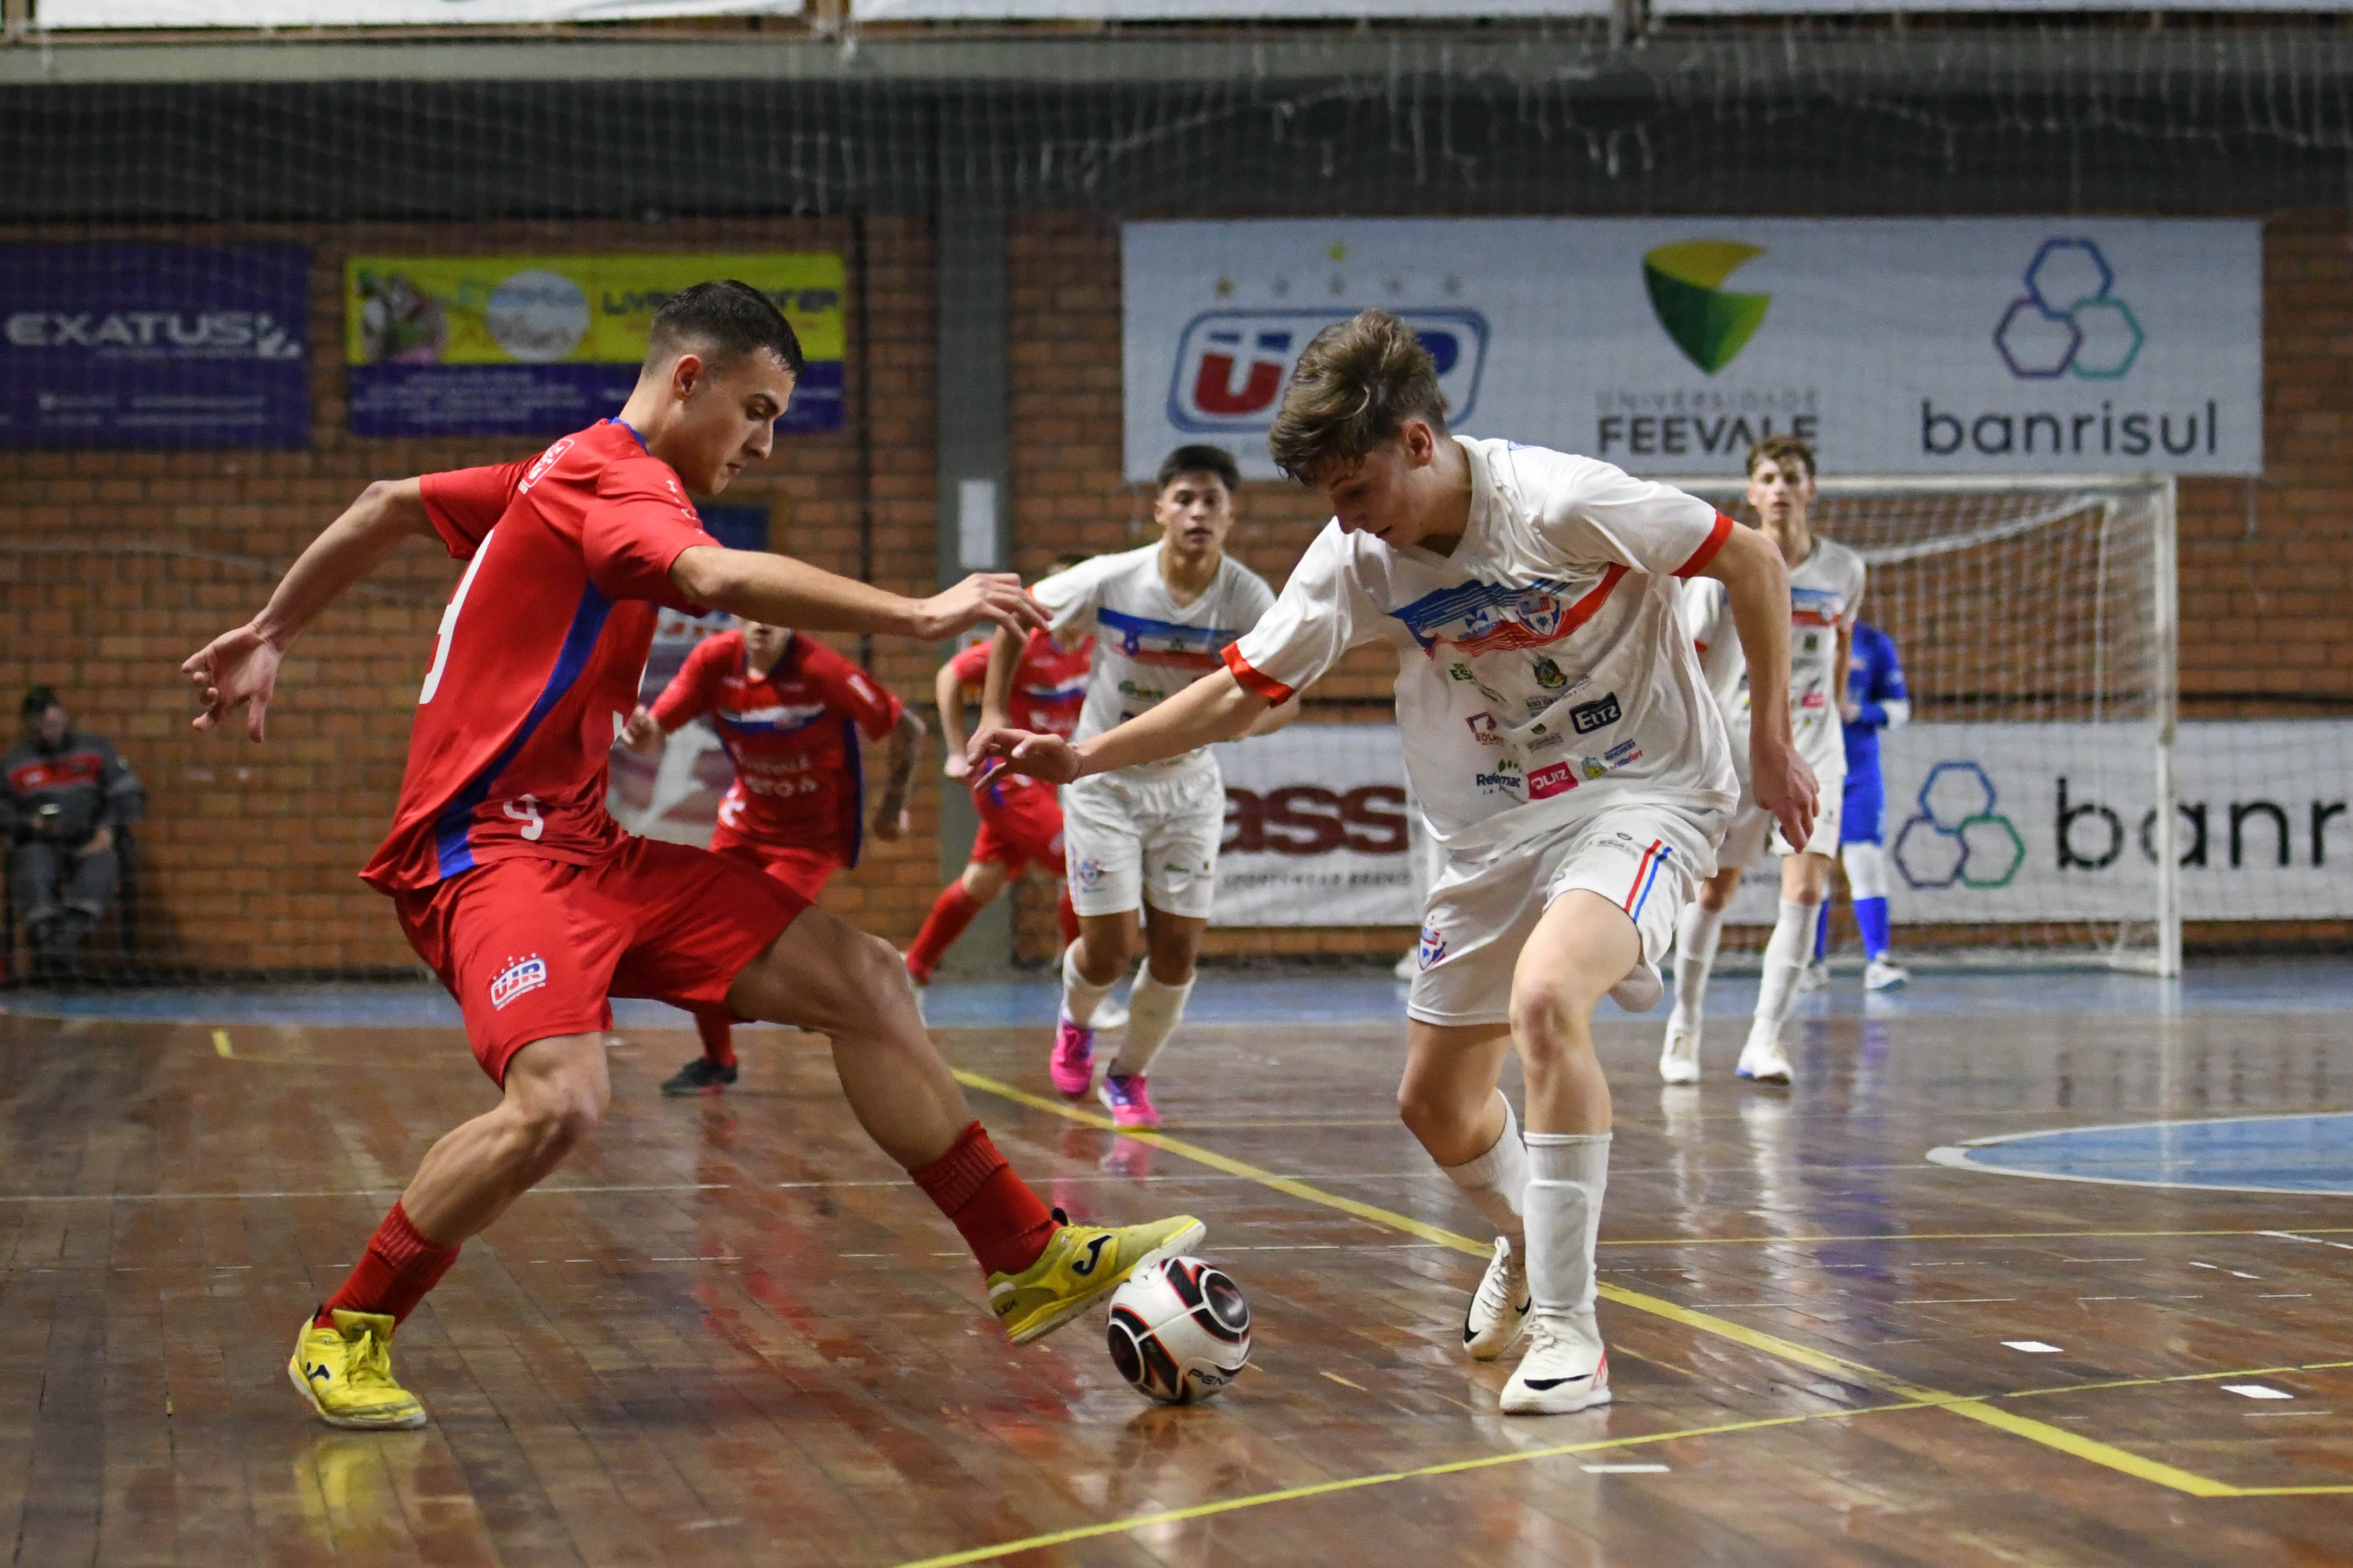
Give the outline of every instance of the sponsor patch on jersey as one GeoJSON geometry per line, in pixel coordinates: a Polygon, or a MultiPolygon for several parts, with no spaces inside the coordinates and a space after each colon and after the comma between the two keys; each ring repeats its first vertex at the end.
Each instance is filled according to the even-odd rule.
{"type": "Polygon", "coordinates": [[[1500,731],[1499,721],[1491,714],[1482,712],[1468,716],[1465,721],[1475,742],[1483,746],[1499,747],[1506,743],[1500,731]]]}
{"type": "Polygon", "coordinates": [[[1582,735],[1618,722],[1623,718],[1618,697],[1614,691],[1601,698],[1573,708],[1570,711],[1570,720],[1576,733],[1582,735]]]}
{"type": "Polygon", "coordinates": [[[1629,738],[1609,749],[1605,754],[1605,760],[1614,767],[1620,767],[1641,759],[1642,754],[1637,742],[1629,738]]]}
{"type": "Polygon", "coordinates": [[[490,989],[490,998],[494,1010],[501,1010],[519,997],[532,991],[544,987],[548,983],[548,969],[542,957],[535,953],[513,960],[493,978],[490,989]]]}
{"type": "Polygon", "coordinates": [[[1564,761],[1531,770],[1527,775],[1527,788],[1530,800],[1546,799],[1566,793],[1577,787],[1578,781],[1574,765],[1570,762],[1564,761]]]}

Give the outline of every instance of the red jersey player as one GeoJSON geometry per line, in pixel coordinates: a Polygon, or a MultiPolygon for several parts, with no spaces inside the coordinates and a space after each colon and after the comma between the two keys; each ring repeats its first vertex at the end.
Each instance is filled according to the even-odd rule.
{"type": "MultiPolygon", "coordinates": [[[[735,779],[722,802],[710,848],[762,870],[807,902],[814,902],[835,872],[856,866],[861,844],[862,776],[858,733],[890,742],[885,781],[871,831],[887,842],[907,831],[905,800],[923,737],[923,723],[863,671],[836,651],[785,627],[749,621],[698,644],[650,710],[640,708],[630,718],[623,742],[640,754],[658,754],[668,733],[708,714],[735,769],[735,779]]],[[[721,1091],[738,1078],[730,1016],[722,1007],[695,1014],[704,1052],[660,1086],[670,1096],[721,1091]]]]}
{"type": "Polygon", "coordinates": [[[1063,1323],[1142,1264],[1197,1242],[1204,1227],[1188,1216],[1117,1231],[1067,1225],[1047,1208],[996,1152],[923,1029],[897,954],[727,856],[626,836],[605,810],[607,752],[628,721],[660,605],[721,608],[765,622],[939,639],[987,618],[1022,635],[1040,619],[1013,577],[979,574],[929,600],[913,601],[770,553],[723,549],[703,531],[685,492],[719,493],[746,464],[765,458],[803,363],[793,330],[765,295],[737,281],[702,283],[675,295],[654,318],[641,376],[617,417],[565,437],[531,461],[373,485],[304,551],[254,621],[219,636],[183,665],[205,704],[195,727],[209,730],[246,705],[248,735],[259,742],[283,651],[304,627],[410,533],[436,537],[468,565],[446,609],[421,694],[393,831],[362,876],[392,897],[405,933],[459,1002],[476,1059],[501,1090],[499,1104],[437,1142],[348,1278],[301,1327],[288,1374],[331,1426],[418,1426],[425,1410],[393,1377],[388,1349],[397,1325],[455,1261],[459,1247],[560,1163],[596,1125],[610,1098],[603,1041],[611,994],[642,995],[800,1026],[829,1036],[845,1093],[861,1125],[951,1218],[987,1273],[991,1309],[1016,1343],[1063,1323]]]}
{"type": "MultiPolygon", "coordinates": [[[[966,867],[942,891],[906,955],[907,971],[919,988],[927,985],[941,959],[974,918],[1032,862],[1060,879],[1064,869],[1061,814],[1053,786],[1003,772],[973,790],[980,824],[966,867]]],[[[1066,651],[1043,629],[1030,632],[1012,677],[1011,707],[1027,717],[1018,728],[1068,736],[1075,730],[1092,667],[1092,637],[1066,651]]],[[[950,780],[968,784],[975,773],[965,756],[965,691],[978,690],[984,684],[991,647],[985,642],[966,647],[942,666],[935,679],[935,693],[946,755],[943,770],[950,780]]],[[[1076,916],[1065,887],[1059,908],[1064,945],[1077,937],[1076,916]]],[[[1050,576],[1087,558],[1074,554],[1056,558],[1050,576]]]]}

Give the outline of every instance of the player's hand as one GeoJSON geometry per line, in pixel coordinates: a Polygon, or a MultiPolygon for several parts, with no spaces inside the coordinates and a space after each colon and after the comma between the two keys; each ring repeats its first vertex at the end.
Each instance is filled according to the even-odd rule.
{"type": "Polygon", "coordinates": [[[641,705],[637,707],[626,723],[620,740],[625,748],[636,754],[649,757],[658,755],[662,749],[663,736],[658,722],[648,709],[641,705]]]}
{"type": "Polygon", "coordinates": [[[1860,718],[1862,710],[1861,704],[1849,698],[1842,698],[1840,702],[1840,710],[1842,722],[1853,723],[1860,718]]]}
{"type": "Polygon", "coordinates": [[[1029,595],[1015,574],[987,573],[972,574],[950,589],[919,603],[915,636],[925,640],[944,640],[985,621],[992,622],[1019,637],[1048,624],[1046,613],[1029,595]]]}
{"type": "Polygon", "coordinates": [[[944,773],[950,780],[961,783],[969,779],[973,771],[973,763],[960,751],[951,751],[945,757],[943,763],[944,773]]]}
{"type": "Polygon", "coordinates": [[[1819,784],[1812,771],[1793,746],[1759,736],[1752,737],[1751,780],[1753,796],[1774,817],[1787,844],[1801,850],[1811,837],[1819,808],[1819,784]]]}
{"type": "MultiPolygon", "coordinates": [[[[1001,769],[1057,784],[1071,783],[1082,775],[1083,763],[1075,745],[1060,736],[986,725],[973,738],[966,751],[973,760],[996,759],[1001,769]]],[[[976,783],[986,783],[988,774],[985,773],[976,783]]]]}
{"type": "Polygon", "coordinates": [[[912,829],[911,813],[904,807],[893,807],[886,802],[876,812],[871,829],[874,837],[884,842],[895,842],[906,837],[912,829]]]}
{"type": "Polygon", "coordinates": [[[185,661],[183,667],[205,706],[192,724],[199,731],[216,728],[239,705],[248,708],[248,736],[257,743],[264,738],[267,708],[272,697],[282,650],[264,638],[250,623],[221,636],[185,661]]]}

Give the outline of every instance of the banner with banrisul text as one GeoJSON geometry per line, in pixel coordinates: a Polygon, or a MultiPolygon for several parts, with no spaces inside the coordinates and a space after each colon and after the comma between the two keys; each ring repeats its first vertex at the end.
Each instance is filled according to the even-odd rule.
{"type": "Polygon", "coordinates": [[[345,265],[345,321],[351,428],[361,437],[563,433],[617,414],[635,383],[653,315],[671,296],[695,282],[732,277],[760,289],[777,304],[800,338],[808,363],[778,429],[801,433],[839,429],[842,424],[844,268],[837,254],[609,255],[590,257],[353,257],[345,265]]]}
{"type": "Polygon", "coordinates": [[[1318,330],[1369,306],[1388,308],[1411,324],[1434,355],[1453,427],[1603,458],[1640,472],[1736,473],[1748,443],[1767,434],[1793,433],[1816,442],[1826,471],[1986,475],[2062,472],[2259,473],[2263,468],[2262,232],[2256,221],[2099,219],[1805,220],[1695,217],[1649,219],[1324,219],[1132,223],[1124,227],[1125,474],[1148,479],[1171,447],[1202,441],[1231,450],[1249,477],[1274,478],[1265,436],[1297,355],[1318,330]]]}

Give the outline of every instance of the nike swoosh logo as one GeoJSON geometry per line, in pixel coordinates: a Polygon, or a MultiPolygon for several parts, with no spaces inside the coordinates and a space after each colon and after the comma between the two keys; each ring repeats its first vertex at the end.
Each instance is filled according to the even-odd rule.
{"type": "Polygon", "coordinates": [[[1592,1374],[1581,1374],[1575,1377],[1546,1379],[1525,1379],[1527,1387],[1540,1391],[1546,1391],[1575,1382],[1590,1380],[1592,1374]]]}

